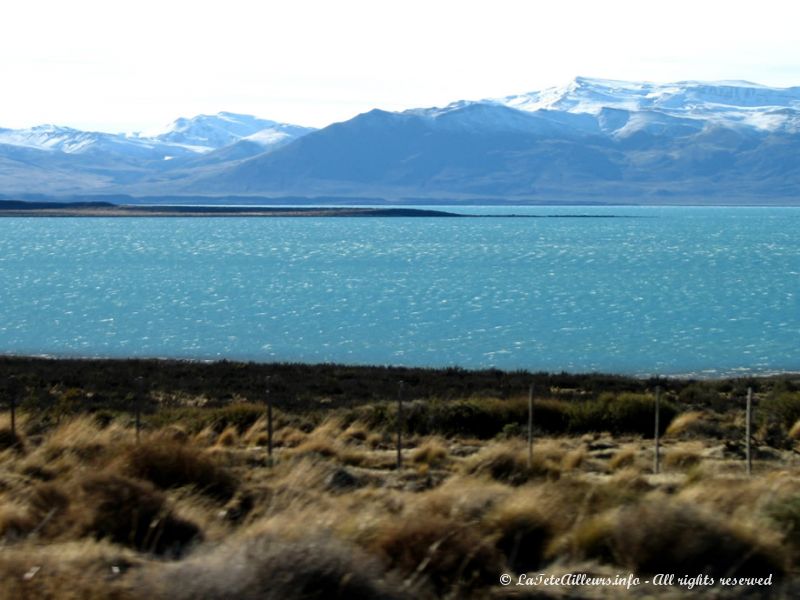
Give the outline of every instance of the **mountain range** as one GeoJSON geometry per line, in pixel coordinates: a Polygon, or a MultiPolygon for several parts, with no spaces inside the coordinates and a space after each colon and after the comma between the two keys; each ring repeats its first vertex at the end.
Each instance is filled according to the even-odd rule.
{"type": "Polygon", "coordinates": [[[20,130],[0,129],[0,196],[7,198],[41,198],[68,199],[111,196],[146,202],[194,200],[252,202],[298,198],[338,201],[437,202],[551,202],[745,204],[800,204],[800,87],[773,88],[743,81],[655,83],[613,81],[578,77],[563,86],[502,98],[454,102],[446,106],[391,112],[376,109],[318,130],[225,112],[178,119],[162,130],[132,134],[96,133],[49,125],[20,130]]]}

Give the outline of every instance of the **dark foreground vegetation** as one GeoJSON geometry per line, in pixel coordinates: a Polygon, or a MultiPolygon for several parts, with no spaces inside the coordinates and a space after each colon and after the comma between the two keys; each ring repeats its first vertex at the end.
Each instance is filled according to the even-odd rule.
{"type": "Polygon", "coordinates": [[[551,598],[683,597],[710,593],[717,597],[792,598],[800,594],[800,465],[796,448],[800,433],[800,376],[708,381],[627,378],[618,376],[281,364],[201,363],[146,360],[54,360],[6,357],[0,365],[0,598],[226,599],[231,598],[551,598]],[[500,575],[579,574],[595,577],[676,575],[670,586],[502,586],[500,575]],[[748,387],[754,391],[753,476],[747,476],[744,461],[744,400],[748,387]],[[653,474],[654,396],[657,386],[661,392],[662,472],[653,474]],[[396,466],[397,395],[403,396],[403,466],[396,466]],[[534,445],[529,461],[527,444],[528,386],[534,385],[534,445]],[[274,400],[273,456],[267,456],[266,392],[274,400]],[[689,588],[678,579],[702,575],[714,578],[714,585],[689,588]],[[17,409],[13,431],[8,410],[12,400],[17,409]],[[737,585],[722,586],[722,578],[737,578],[737,585]],[[141,412],[138,439],[135,426],[137,405],[141,412]]]}

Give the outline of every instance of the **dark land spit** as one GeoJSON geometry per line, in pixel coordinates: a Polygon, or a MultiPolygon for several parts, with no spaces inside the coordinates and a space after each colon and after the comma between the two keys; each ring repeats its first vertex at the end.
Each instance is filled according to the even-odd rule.
{"type": "Polygon", "coordinates": [[[15,217],[23,216],[28,217],[38,216],[45,217],[286,217],[457,217],[462,215],[443,211],[406,208],[332,207],[264,207],[242,206],[153,206],[121,205],[105,202],[80,202],[72,203],[9,201],[0,201],[0,216],[15,217]]]}

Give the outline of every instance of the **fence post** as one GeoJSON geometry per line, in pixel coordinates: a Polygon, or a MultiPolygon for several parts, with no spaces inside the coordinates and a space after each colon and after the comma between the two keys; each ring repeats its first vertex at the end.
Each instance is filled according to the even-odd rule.
{"type": "Polygon", "coordinates": [[[266,391],[267,413],[267,434],[268,456],[271,460],[273,453],[273,421],[272,398],[270,392],[269,382],[271,381],[269,375],[266,379],[266,391]]]}
{"type": "Polygon", "coordinates": [[[140,441],[141,421],[141,410],[142,388],[142,383],[141,378],[137,378],[136,394],[135,399],[135,418],[136,440],[137,445],[140,441]]]}
{"type": "Polygon", "coordinates": [[[17,383],[15,375],[10,375],[7,382],[6,386],[0,388],[0,405],[2,402],[4,396],[8,399],[11,435],[16,436],[16,403],[17,383]]]}
{"type": "Polygon", "coordinates": [[[404,382],[401,380],[398,385],[398,399],[397,422],[397,466],[398,472],[402,467],[402,439],[403,417],[403,390],[404,382]]]}
{"type": "Polygon", "coordinates": [[[660,386],[657,386],[655,392],[655,428],[654,435],[655,441],[654,464],[654,473],[657,474],[660,472],[660,391],[661,393],[660,386]]]}
{"type": "Polygon", "coordinates": [[[532,435],[533,415],[533,402],[534,386],[532,383],[529,388],[528,407],[528,468],[530,469],[532,465],[532,447],[533,439],[532,435]]]}
{"type": "Polygon", "coordinates": [[[10,423],[11,427],[12,437],[16,437],[16,396],[12,390],[10,397],[10,423]]]}
{"type": "Polygon", "coordinates": [[[745,449],[746,453],[746,463],[747,475],[750,476],[752,471],[751,437],[752,417],[752,388],[748,387],[747,393],[746,408],[746,445],[745,449]]]}

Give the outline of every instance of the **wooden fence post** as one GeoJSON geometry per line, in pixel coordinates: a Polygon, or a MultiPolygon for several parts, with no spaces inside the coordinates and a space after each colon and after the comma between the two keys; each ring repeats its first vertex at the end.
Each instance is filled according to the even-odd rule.
{"type": "Polygon", "coordinates": [[[16,397],[12,389],[10,397],[10,421],[12,436],[13,439],[16,435],[16,397]]]}
{"type": "Polygon", "coordinates": [[[752,471],[751,437],[752,419],[752,388],[748,387],[747,393],[746,408],[746,445],[745,449],[746,453],[746,465],[747,475],[750,476],[752,471]]]}
{"type": "Polygon", "coordinates": [[[135,417],[135,427],[136,443],[140,443],[141,419],[141,404],[143,392],[143,379],[141,375],[135,379],[135,396],[134,400],[135,406],[134,405],[135,417]]]}
{"type": "Polygon", "coordinates": [[[273,453],[273,413],[272,398],[270,392],[269,382],[271,381],[269,375],[266,379],[266,389],[267,415],[267,432],[268,456],[271,460],[273,453]]]}
{"type": "Polygon", "coordinates": [[[655,441],[654,464],[654,473],[657,474],[660,472],[660,391],[661,393],[660,386],[657,386],[655,392],[655,428],[654,435],[655,441]]]}
{"type": "Polygon", "coordinates": [[[533,402],[534,386],[532,383],[529,388],[528,407],[528,468],[530,469],[532,465],[532,452],[533,436],[532,432],[533,418],[533,402]]]}
{"type": "Polygon", "coordinates": [[[398,472],[402,467],[402,439],[403,417],[403,390],[404,382],[401,380],[398,385],[398,398],[397,421],[397,466],[398,472]]]}

